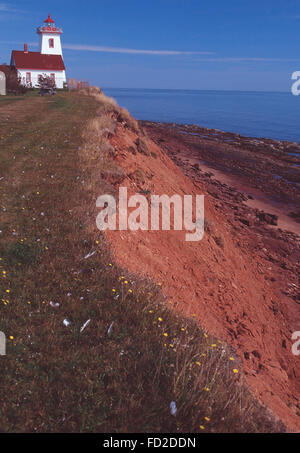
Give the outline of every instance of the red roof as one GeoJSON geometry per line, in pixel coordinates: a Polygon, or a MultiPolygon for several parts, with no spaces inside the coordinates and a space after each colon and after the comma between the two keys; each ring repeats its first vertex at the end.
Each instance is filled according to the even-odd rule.
{"type": "Polygon", "coordinates": [[[30,52],[26,53],[23,51],[19,51],[13,50],[11,57],[11,64],[15,66],[18,69],[55,70],[65,70],[65,66],[61,55],[54,55],[42,54],[38,52],[30,52]]]}
{"type": "Polygon", "coordinates": [[[48,23],[54,23],[54,22],[50,16],[50,14],[48,14],[48,18],[43,22],[48,23]]]}

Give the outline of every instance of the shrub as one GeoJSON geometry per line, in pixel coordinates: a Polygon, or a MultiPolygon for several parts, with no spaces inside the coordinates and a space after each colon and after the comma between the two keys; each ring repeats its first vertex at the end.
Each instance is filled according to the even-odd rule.
{"type": "Polygon", "coordinates": [[[14,94],[18,95],[21,94],[25,94],[29,87],[22,85],[20,76],[19,78],[17,72],[17,71],[14,67],[6,65],[2,65],[0,68],[1,71],[5,73],[6,79],[6,85],[7,93],[10,94],[14,94]]]}
{"type": "Polygon", "coordinates": [[[39,76],[38,84],[37,86],[40,91],[54,91],[56,88],[56,84],[54,79],[49,76],[45,75],[47,74],[43,74],[39,76]]]}

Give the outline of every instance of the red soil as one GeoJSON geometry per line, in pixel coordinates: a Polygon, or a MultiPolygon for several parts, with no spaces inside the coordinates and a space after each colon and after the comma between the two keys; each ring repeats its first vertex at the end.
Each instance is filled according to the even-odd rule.
{"type": "Polygon", "coordinates": [[[300,330],[291,324],[291,313],[287,304],[288,296],[281,297],[273,283],[274,267],[256,249],[243,228],[236,228],[229,219],[226,211],[220,210],[214,198],[206,193],[205,187],[183,173],[158,145],[149,139],[144,139],[152,155],[148,156],[138,151],[135,143],[137,135],[119,123],[117,133],[110,141],[117,151],[116,160],[127,176],[121,185],[128,187],[128,194],[138,193],[142,190],[161,195],[205,194],[205,218],[211,222],[211,233],[205,233],[203,240],[199,242],[185,242],[185,232],[165,231],[114,231],[108,231],[107,235],[117,262],[132,272],[151,277],[158,283],[162,282],[162,290],[168,302],[176,309],[190,316],[195,316],[203,328],[233,346],[240,357],[246,381],[253,393],[279,417],[291,431],[300,431],[300,390],[300,359],[291,354],[291,334],[293,330],[300,330]]]}

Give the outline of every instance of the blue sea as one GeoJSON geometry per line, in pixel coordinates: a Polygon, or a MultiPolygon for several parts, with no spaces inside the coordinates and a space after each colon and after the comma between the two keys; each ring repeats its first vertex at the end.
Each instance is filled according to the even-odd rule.
{"type": "Polygon", "coordinates": [[[132,116],[137,119],[144,120],[185,124],[196,124],[203,127],[218,129],[224,131],[234,132],[247,136],[272,138],[278,140],[294,141],[300,143],[300,96],[294,96],[290,93],[274,92],[212,91],[190,90],[135,89],[103,88],[106,94],[116,99],[119,105],[128,109],[132,116]]]}

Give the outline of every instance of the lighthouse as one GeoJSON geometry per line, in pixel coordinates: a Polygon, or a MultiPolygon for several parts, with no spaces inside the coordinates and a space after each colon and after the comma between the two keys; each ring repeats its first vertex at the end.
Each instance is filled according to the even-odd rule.
{"type": "Polygon", "coordinates": [[[62,28],[57,27],[54,21],[49,14],[42,25],[37,28],[37,33],[39,37],[39,52],[32,52],[28,50],[28,45],[24,44],[24,51],[14,50],[12,51],[11,60],[11,66],[16,68],[22,84],[27,86],[37,87],[41,76],[45,75],[53,79],[57,88],[61,90],[66,82],[66,76],[65,67],[63,59],[61,42],[62,28]]]}
{"type": "Polygon", "coordinates": [[[61,55],[62,57],[61,36],[62,32],[62,28],[56,27],[55,23],[52,19],[49,14],[43,25],[37,28],[37,32],[40,38],[40,54],[57,55],[61,55]]]}

